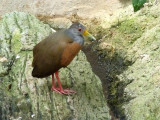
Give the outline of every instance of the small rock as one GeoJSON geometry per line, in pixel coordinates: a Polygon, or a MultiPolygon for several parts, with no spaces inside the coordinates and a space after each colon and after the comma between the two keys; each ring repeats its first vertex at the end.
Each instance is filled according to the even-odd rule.
{"type": "Polygon", "coordinates": [[[32,114],[31,117],[33,118],[35,115],[36,114],[32,114]]]}
{"type": "Polygon", "coordinates": [[[3,57],[0,57],[0,62],[3,62],[8,61],[7,58],[3,57]]]}
{"type": "Polygon", "coordinates": [[[16,59],[19,59],[21,57],[18,55],[17,54],[16,59]]]}
{"type": "Polygon", "coordinates": [[[21,120],[22,118],[23,117],[19,117],[18,120],[21,120]]]}
{"type": "Polygon", "coordinates": [[[47,23],[51,25],[51,27],[55,28],[60,29],[68,28],[72,23],[69,19],[65,18],[54,18],[47,21],[47,23]]]}
{"type": "Polygon", "coordinates": [[[149,55],[145,54],[144,54],[140,55],[140,56],[143,62],[144,61],[145,61],[149,59],[149,55]]]}

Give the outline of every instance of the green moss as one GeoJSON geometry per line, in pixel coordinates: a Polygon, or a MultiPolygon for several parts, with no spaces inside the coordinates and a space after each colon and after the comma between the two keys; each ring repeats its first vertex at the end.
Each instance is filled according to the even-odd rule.
{"type": "Polygon", "coordinates": [[[119,44],[126,47],[129,45],[131,45],[139,38],[140,38],[143,32],[143,30],[141,24],[138,23],[136,18],[127,19],[126,17],[126,20],[123,21],[115,28],[112,29],[115,31],[115,36],[113,36],[113,41],[114,41],[119,44]]]}
{"type": "MultiPolygon", "coordinates": [[[[160,36],[160,26],[159,21],[160,17],[160,11],[158,3],[157,5],[152,7],[150,6],[145,7],[142,11],[140,11],[135,14],[123,16],[123,18],[117,18],[115,23],[113,20],[111,27],[106,29],[101,28],[97,25],[95,33],[96,37],[100,40],[98,44],[93,47],[96,49],[99,56],[103,55],[105,58],[106,74],[107,78],[104,83],[106,83],[108,96],[107,101],[111,109],[116,116],[122,119],[124,118],[134,120],[160,120],[159,110],[160,112],[159,95],[160,97],[159,90],[160,90],[159,83],[159,78],[160,74],[159,70],[160,50],[159,44],[160,36]],[[110,50],[107,48],[98,45],[105,44],[113,46],[114,50],[110,50]]],[[[103,60],[103,58],[100,59],[103,60]]]]}
{"type": "MultiPolygon", "coordinates": [[[[108,97],[107,101],[111,109],[114,113],[116,117],[123,119],[125,119],[126,118],[124,106],[132,97],[124,95],[124,91],[125,87],[128,83],[132,81],[132,79],[130,80],[120,80],[123,78],[118,77],[116,77],[120,75],[128,69],[129,68],[127,67],[132,65],[134,61],[132,61],[133,57],[134,54],[129,52],[128,51],[144,34],[144,32],[153,25],[148,23],[150,23],[153,21],[153,17],[147,13],[146,13],[148,17],[140,16],[129,17],[127,16],[123,18],[124,19],[117,22],[114,22],[110,28],[104,29],[99,27],[95,27],[97,34],[98,39],[101,39],[100,43],[95,47],[94,47],[97,51],[100,56],[103,52],[104,57],[105,55],[105,60],[107,71],[106,76],[107,74],[107,80],[106,78],[107,84],[107,89],[108,97]],[[115,49],[111,50],[105,48],[101,48],[100,49],[99,44],[104,43],[109,44],[115,49]],[[132,57],[132,59],[128,59],[128,58],[129,53],[132,57]],[[147,24],[148,24],[150,25],[148,27],[147,24]]],[[[139,49],[142,44],[148,43],[149,42],[144,39],[142,40],[145,40],[141,43],[139,43],[139,49]]],[[[140,72],[138,72],[138,74],[143,74],[140,72]]]]}
{"type": "Polygon", "coordinates": [[[21,40],[21,34],[19,29],[16,29],[13,33],[11,42],[12,46],[11,50],[12,48],[12,52],[13,50],[16,54],[17,53],[21,50],[22,45],[21,44],[20,38],[21,40]]]}

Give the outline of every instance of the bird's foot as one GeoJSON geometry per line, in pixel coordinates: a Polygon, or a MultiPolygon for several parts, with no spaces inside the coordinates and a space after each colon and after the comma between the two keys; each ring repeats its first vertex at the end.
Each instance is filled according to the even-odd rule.
{"type": "Polygon", "coordinates": [[[57,92],[61,94],[66,94],[67,95],[76,93],[77,92],[67,89],[63,89],[57,88],[53,88],[50,90],[57,92]]]}
{"type": "Polygon", "coordinates": [[[57,92],[61,94],[58,89],[59,88],[53,88],[52,86],[51,90],[57,92]]]}
{"type": "Polygon", "coordinates": [[[62,94],[66,94],[67,95],[71,94],[75,94],[76,92],[68,89],[65,89],[58,91],[62,94]]]}

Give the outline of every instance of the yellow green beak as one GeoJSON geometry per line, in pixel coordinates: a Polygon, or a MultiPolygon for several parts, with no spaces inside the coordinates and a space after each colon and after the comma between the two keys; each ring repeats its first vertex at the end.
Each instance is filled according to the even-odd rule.
{"type": "Polygon", "coordinates": [[[97,39],[93,36],[85,29],[85,32],[84,30],[83,35],[88,37],[93,40],[95,40],[97,39]]]}

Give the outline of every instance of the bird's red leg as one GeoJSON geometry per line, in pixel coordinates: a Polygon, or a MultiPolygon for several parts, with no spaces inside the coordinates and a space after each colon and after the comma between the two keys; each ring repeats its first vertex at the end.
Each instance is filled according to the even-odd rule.
{"type": "Polygon", "coordinates": [[[59,87],[57,90],[60,90],[58,91],[62,94],[68,94],[75,93],[75,92],[67,89],[63,89],[59,78],[58,72],[59,71],[55,72],[55,76],[56,76],[59,87]]]}
{"type": "Polygon", "coordinates": [[[54,76],[54,72],[52,75],[52,86],[51,90],[55,91],[60,93],[58,89],[56,88],[55,87],[55,83],[54,76]]]}

